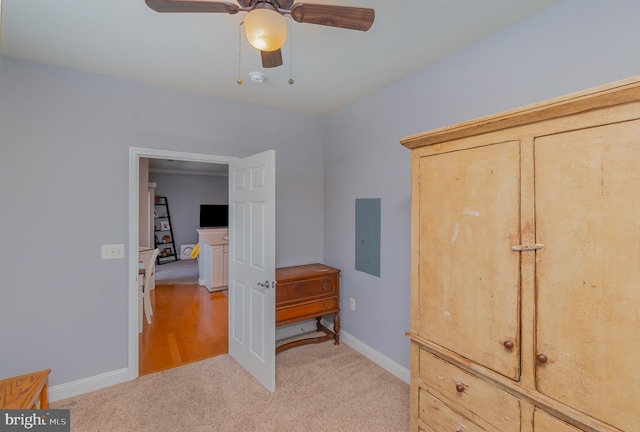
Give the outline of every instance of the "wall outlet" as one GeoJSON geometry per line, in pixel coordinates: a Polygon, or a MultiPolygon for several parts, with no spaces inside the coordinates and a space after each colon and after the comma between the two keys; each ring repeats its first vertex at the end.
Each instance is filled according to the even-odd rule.
{"type": "Polygon", "coordinates": [[[353,298],[349,298],[349,306],[350,310],[355,311],[355,299],[353,298]]]}
{"type": "Polygon", "coordinates": [[[102,245],[101,250],[101,259],[105,260],[108,259],[120,259],[124,258],[124,244],[117,244],[115,245],[102,245]]]}

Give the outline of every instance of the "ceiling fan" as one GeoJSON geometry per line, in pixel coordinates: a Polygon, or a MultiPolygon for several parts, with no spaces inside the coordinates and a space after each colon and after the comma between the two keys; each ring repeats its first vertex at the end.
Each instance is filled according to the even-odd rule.
{"type": "Polygon", "coordinates": [[[369,8],[300,3],[294,3],[295,0],[236,0],[241,6],[233,3],[207,0],[145,0],[146,4],[152,9],[158,12],[183,13],[222,13],[235,14],[239,12],[247,12],[244,22],[245,33],[250,44],[261,52],[262,64],[266,69],[283,65],[281,50],[286,38],[287,29],[285,15],[289,15],[297,22],[323,25],[363,31],[367,31],[373,23],[375,16],[374,10],[369,8]]]}

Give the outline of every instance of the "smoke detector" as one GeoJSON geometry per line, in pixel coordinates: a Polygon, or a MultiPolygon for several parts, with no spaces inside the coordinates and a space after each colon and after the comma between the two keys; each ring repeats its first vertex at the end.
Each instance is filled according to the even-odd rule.
{"type": "Polygon", "coordinates": [[[262,72],[254,71],[249,73],[250,80],[256,83],[263,83],[266,78],[266,77],[262,72]]]}

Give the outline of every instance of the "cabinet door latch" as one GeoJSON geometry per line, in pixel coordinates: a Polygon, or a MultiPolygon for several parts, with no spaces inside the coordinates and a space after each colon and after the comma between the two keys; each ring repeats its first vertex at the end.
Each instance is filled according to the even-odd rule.
{"type": "Polygon", "coordinates": [[[545,246],[542,244],[532,244],[534,245],[528,244],[530,245],[519,245],[513,246],[512,245],[511,250],[516,251],[528,251],[541,249],[545,246]]]}

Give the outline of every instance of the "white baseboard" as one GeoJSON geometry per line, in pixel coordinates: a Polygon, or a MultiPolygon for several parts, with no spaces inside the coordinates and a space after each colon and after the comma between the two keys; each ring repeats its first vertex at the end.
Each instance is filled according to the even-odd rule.
{"type": "MultiPolygon", "coordinates": [[[[118,370],[55,386],[49,387],[49,400],[52,402],[125,382],[130,380],[128,368],[118,370]]],[[[370,347],[341,329],[340,334],[340,341],[349,346],[395,376],[408,384],[410,380],[410,371],[391,359],[370,347]]],[[[315,319],[276,328],[276,340],[283,339],[316,330],[316,323],[315,319]]],[[[332,329],[333,323],[323,319],[322,323],[328,328],[332,329]]]]}
{"type": "Polygon", "coordinates": [[[121,369],[94,376],[63,384],[50,387],[48,391],[49,399],[52,402],[59,400],[64,399],[85,393],[125,382],[130,380],[128,368],[121,369]]]}
{"type": "MultiPolygon", "coordinates": [[[[410,370],[401,365],[388,357],[372,348],[343,330],[340,330],[340,341],[346,344],[384,369],[401,380],[408,384],[410,383],[410,370]]],[[[333,323],[323,319],[323,325],[331,329],[333,325],[333,323]]]]}

